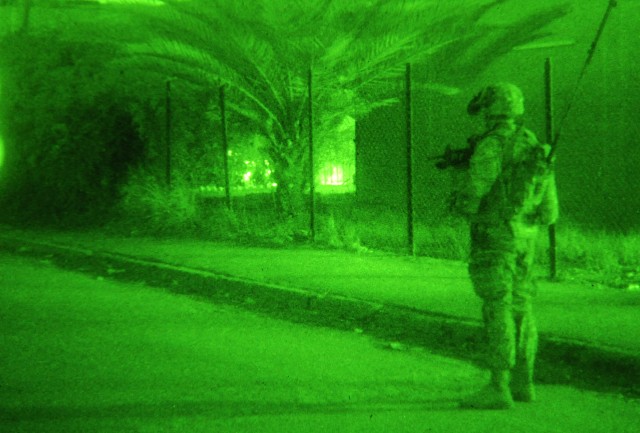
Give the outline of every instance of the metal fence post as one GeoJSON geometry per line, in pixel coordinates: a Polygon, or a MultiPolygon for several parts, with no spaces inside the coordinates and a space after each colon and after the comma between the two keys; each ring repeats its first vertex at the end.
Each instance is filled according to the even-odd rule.
{"type": "Polygon", "coordinates": [[[223,156],[223,160],[225,183],[225,202],[228,209],[231,210],[230,178],[229,163],[229,150],[228,145],[227,122],[226,116],[225,93],[225,86],[221,85],[219,89],[219,99],[221,120],[223,156]]]}
{"type": "Polygon", "coordinates": [[[315,215],[316,211],[315,206],[315,180],[314,157],[313,128],[313,97],[312,68],[309,68],[308,73],[308,91],[309,133],[309,173],[310,195],[310,200],[309,204],[310,208],[310,239],[313,243],[315,239],[315,215]]]}
{"type": "MultiPolygon", "coordinates": [[[[553,100],[552,63],[551,58],[546,58],[545,65],[545,102],[546,124],[546,138],[548,143],[553,144],[554,140],[553,108],[553,100]]],[[[549,254],[550,276],[551,280],[557,278],[557,254],[556,231],[556,227],[554,223],[548,227],[549,245],[549,254]]]]}
{"type": "Polygon", "coordinates": [[[413,195],[413,176],[412,121],[412,100],[411,77],[411,63],[406,63],[405,88],[406,92],[405,96],[406,132],[406,145],[407,167],[407,237],[409,252],[410,255],[415,255],[414,222],[413,195]]]}
{"type": "Polygon", "coordinates": [[[165,97],[165,182],[167,187],[171,189],[171,155],[172,151],[171,146],[172,125],[171,88],[171,81],[169,78],[166,82],[165,97]]]}
{"type": "Polygon", "coordinates": [[[19,33],[26,35],[29,29],[30,19],[33,4],[33,0],[23,0],[22,23],[20,28],[19,33]]]}

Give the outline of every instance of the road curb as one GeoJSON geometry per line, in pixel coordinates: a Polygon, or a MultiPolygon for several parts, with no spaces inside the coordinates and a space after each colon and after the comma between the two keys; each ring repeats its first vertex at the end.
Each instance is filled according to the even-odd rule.
{"type": "MultiPolygon", "coordinates": [[[[378,303],[332,293],[328,290],[322,293],[215,273],[209,270],[179,266],[159,261],[53,243],[0,236],[0,250],[16,255],[31,257],[65,269],[87,273],[102,278],[141,283],[169,290],[175,293],[201,297],[216,302],[234,305],[293,321],[365,333],[390,341],[423,346],[434,352],[478,362],[482,346],[481,322],[458,317],[432,313],[403,306],[378,303]]],[[[546,383],[567,384],[605,391],[611,390],[635,397],[640,397],[640,356],[542,334],[540,344],[537,374],[539,380],[546,383]]]]}

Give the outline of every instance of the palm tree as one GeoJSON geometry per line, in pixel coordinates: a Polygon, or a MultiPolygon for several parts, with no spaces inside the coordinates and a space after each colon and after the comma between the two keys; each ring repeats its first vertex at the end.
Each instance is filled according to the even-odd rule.
{"type": "Polygon", "coordinates": [[[479,23],[498,6],[507,7],[509,0],[447,2],[416,0],[356,0],[348,2],[337,0],[304,1],[300,0],[254,0],[250,3],[222,0],[165,0],[166,7],[150,9],[145,18],[152,35],[148,42],[128,45],[131,59],[147,69],[184,79],[208,88],[224,85],[230,90],[229,107],[237,114],[253,123],[268,140],[267,152],[272,164],[280,210],[286,215],[301,211],[308,170],[305,144],[308,103],[306,80],[308,70],[313,69],[315,94],[314,103],[322,114],[318,122],[326,125],[347,115],[358,117],[377,107],[397,102],[398,88],[405,63],[439,59],[443,74],[488,64],[512,46],[541,37],[540,29],[567,11],[560,7],[546,9],[507,28],[488,27],[479,23]]]}

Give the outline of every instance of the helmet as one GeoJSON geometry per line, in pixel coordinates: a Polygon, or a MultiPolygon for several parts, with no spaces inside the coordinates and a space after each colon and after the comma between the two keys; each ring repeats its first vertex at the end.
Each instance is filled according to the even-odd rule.
{"type": "Polygon", "coordinates": [[[468,105],[467,110],[470,115],[474,116],[482,113],[486,116],[505,116],[511,118],[517,117],[524,114],[524,97],[522,91],[515,85],[508,83],[498,83],[488,86],[475,95],[468,105]]]}

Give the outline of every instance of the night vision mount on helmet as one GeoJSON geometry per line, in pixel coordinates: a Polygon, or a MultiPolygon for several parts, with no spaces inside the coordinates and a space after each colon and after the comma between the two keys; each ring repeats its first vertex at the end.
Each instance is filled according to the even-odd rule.
{"type": "Polygon", "coordinates": [[[498,83],[487,86],[475,95],[468,105],[467,109],[468,115],[475,116],[480,114],[491,117],[500,116],[511,118],[522,116],[524,113],[524,97],[522,91],[516,85],[509,83],[498,83]]]}

